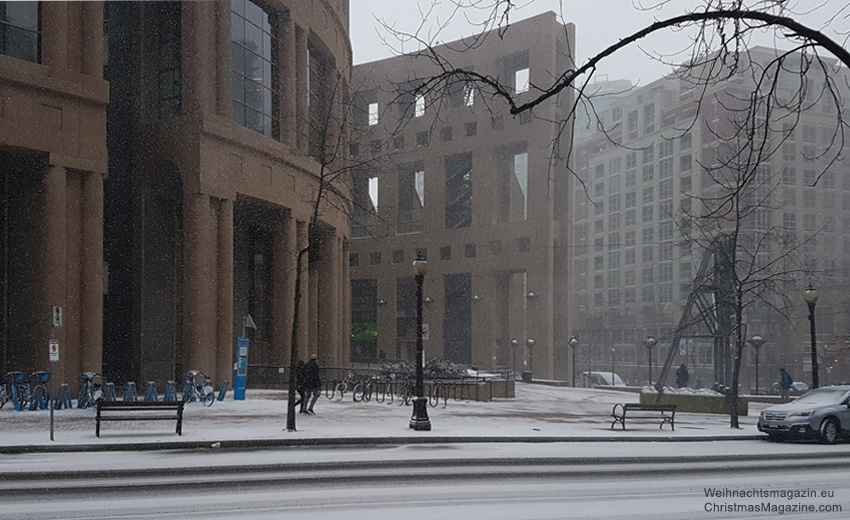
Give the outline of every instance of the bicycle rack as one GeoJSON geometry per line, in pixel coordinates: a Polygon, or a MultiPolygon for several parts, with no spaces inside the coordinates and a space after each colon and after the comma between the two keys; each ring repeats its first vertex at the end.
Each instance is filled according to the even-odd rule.
{"type": "Polygon", "coordinates": [[[117,399],[114,383],[110,382],[106,382],[105,389],[103,395],[103,401],[110,402],[115,402],[117,399]]]}
{"type": "Polygon", "coordinates": [[[167,386],[165,394],[163,398],[163,402],[175,402],[179,399],[177,399],[176,385],[175,381],[172,380],[167,382],[167,386]]]}
{"type": "Polygon", "coordinates": [[[156,383],[155,381],[148,381],[146,391],[144,398],[144,402],[158,401],[158,397],[156,383]]]}
{"type": "Polygon", "coordinates": [[[229,382],[230,381],[224,381],[219,392],[217,399],[219,401],[223,401],[225,397],[228,388],[229,382]]]}
{"type": "Polygon", "coordinates": [[[135,382],[128,382],[123,398],[123,402],[137,402],[137,394],[135,382]]]}
{"type": "Polygon", "coordinates": [[[64,408],[73,408],[71,400],[71,396],[68,384],[61,384],[58,391],[57,395],[54,400],[53,406],[54,410],[58,410],[64,408]]]}

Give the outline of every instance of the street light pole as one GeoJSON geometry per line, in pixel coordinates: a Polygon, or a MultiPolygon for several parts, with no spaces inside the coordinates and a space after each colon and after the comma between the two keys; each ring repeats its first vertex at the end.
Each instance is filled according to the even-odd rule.
{"type": "Polygon", "coordinates": [[[509,342],[512,348],[512,363],[514,378],[516,375],[516,354],[518,347],[519,343],[517,339],[513,339],[509,342]]]}
{"type": "Polygon", "coordinates": [[[529,362],[529,373],[533,375],[533,348],[536,343],[533,338],[529,338],[525,341],[528,348],[529,362]]]}
{"type": "Polygon", "coordinates": [[[428,262],[419,254],[413,264],[413,272],[416,282],[416,329],[417,333],[415,373],[416,377],[415,386],[415,397],[413,401],[413,414],[410,420],[409,427],[417,431],[426,430],[431,430],[431,423],[427,413],[427,400],[424,396],[423,368],[424,360],[423,337],[423,289],[424,277],[428,270],[428,262]]]}
{"type": "Polygon", "coordinates": [[[759,351],[761,346],[765,343],[765,339],[758,335],[754,335],[748,342],[753,346],[755,353],[755,394],[758,395],[759,393],[759,351]]]}
{"type": "Polygon", "coordinates": [[[612,347],[611,350],[611,385],[614,386],[615,380],[615,348],[612,347]]]}
{"type": "Polygon", "coordinates": [[[812,388],[815,389],[819,387],[818,366],[816,340],[815,313],[815,306],[818,300],[818,295],[817,291],[810,282],[808,287],[804,292],[804,299],[808,305],[810,325],[811,343],[811,358],[812,380],[812,388]]]}
{"type": "Polygon", "coordinates": [[[649,380],[649,386],[652,386],[652,351],[653,347],[657,344],[657,340],[651,335],[645,338],[644,343],[648,351],[648,358],[649,380]]]}
{"type": "Polygon", "coordinates": [[[572,387],[576,388],[576,351],[580,341],[574,336],[569,339],[569,344],[572,348],[572,387]]]}

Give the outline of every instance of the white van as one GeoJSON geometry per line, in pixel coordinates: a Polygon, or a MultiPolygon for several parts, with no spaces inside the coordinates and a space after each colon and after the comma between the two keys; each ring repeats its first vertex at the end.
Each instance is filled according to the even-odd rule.
{"type": "Polygon", "coordinates": [[[595,372],[582,372],[584,379],[584,383],[594,386],[598,385],[617,386],[627,386],[623,380],[618,374],[611,372],[595,372]],[[612,380],[612,375],[613,377],[613,383],[612,380]]]}

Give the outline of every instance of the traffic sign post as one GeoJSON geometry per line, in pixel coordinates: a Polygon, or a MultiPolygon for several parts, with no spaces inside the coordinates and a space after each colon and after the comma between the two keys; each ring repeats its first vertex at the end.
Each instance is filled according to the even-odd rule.
{"type": "Polygon", "coordinates": [[[50,390],[48,396],[48,404],[50,415],[50,440],[54,441],[54,407],[52,401],[54,394],[53,365],[59,361],[59,339],[49,339],[49,350],[50,372],[49,371],[50,390]]]}

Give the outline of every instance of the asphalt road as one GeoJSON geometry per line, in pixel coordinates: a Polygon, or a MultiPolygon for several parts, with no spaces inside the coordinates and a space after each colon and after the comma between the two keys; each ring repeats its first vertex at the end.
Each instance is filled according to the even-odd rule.
{"type": "MultiPolygon", "coordinates": [[[[534,453],[487,457],[465,447],[446,445],[421,448],[427,453],[403,458],[385,447],[361,448],[358,458],[334,448],[318,448],[289,461],[275,461],[270,452],[220,451],[212,459],[197,453],[159,453],[151,464],[146,456],[135,459],[129,468],[96,470],[101,461],[95,458],[77,470],[58,461],[69,454],[41,454],[64,468],[57,472],[5,472],[0,475],[0,519],[157,519],[180,518],[229,519],[442,519],[535,519],[602,518],[608,519],[709,518],[845,518],[850,508],[850,454],[847,450],[815,446],[810,449],[785,450],[785,445],[777,444],[773,453],[747,454],[746,443],[736,444],[736,454],[703,456],[696,444],[691,454],[675,456],[541,457],[534,453]]],[[[751,440],[754,451],[763,450],[764,443],[751,440]]]]}

